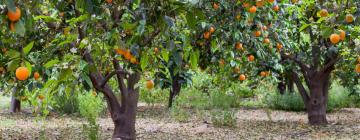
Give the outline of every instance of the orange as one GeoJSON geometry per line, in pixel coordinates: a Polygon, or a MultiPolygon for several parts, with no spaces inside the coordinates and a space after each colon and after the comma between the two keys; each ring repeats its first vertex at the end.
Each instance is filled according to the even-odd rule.
{"type": "Polygon", "coordinates": [[[360,64],[357,64],[355,68],[355,71],[358,73],[360,73],[360,64]]]}
{"type": "Polygon", "coordinates": [[[331,36],[330,34],[330,40],[332,44],[337,44],[340,40],[340,35],[336,34],[332,34],[331,36]]]}
{"type": "Polygon", "coordinates": [[[146,83],[146,85],[145,85],[148,90],[149,88],[149,90],[154,88],[154,82],[151,80],[147,80],[146,83]]]}
{"type": "Polygon", "coordinates": [[[251,6],[253,7],[249,8],[249,12],[251,13],[255,13],[257,10],[256,6],[251,6]]]}
{"type": "Polygon", "coordinates": [[[34,76],[33,74],[35,80],[38,80],[40,78],[40,74],[38,72],[34,72],[34,76]]]}
{"type": "Polygon", "coordinates": [[[270,3],[272,3],[276,0],[266,0],[270,3]]]}
{"type": "Polygon", "coordinates": [[[266,38],[265,38],[263,42],[266,44],[270,44],[270,39],[266,38]]]}
{"type": "Polygon", "coordinates": [[[38,95],[38,99],[41,100],[45,99],[45,96],[41,95],[38,95]]]}
{"type": "Polygon", "coordinates": [[[246,80],[246,76],[243,74],[242,73],[239,77],[239,80],[242,81],[246,80]]]}
{"type": "Polygon", "coordinates": [[[112,0],[106,0],[107,3],[110,4],[112,3],[112,0]]]}
{"type": "Polygon", "coordinates": [[[122,55],[123,55],[127,52],[123,49],[116,48],[115,50],[117,54],[122,55]]]}
{"type": "Polygon", "coordinates": [[[346,34],[344,30],[339,30],[340,34],[340,40],[343,40],[341,41],[345,40],[346,34]]]}
{"type": "Polygon", "coordinates": [[[126,60],[130,60],[132,57],[130,50],[126,50],[125,54],[124,55],[124,56],[126,60]]]}
{"type": "Polygon", "coordinates": [[[267,30],[267,26],[262,26],[262,30],[267,30]]]}
{"type": "Polygon", "coordinates": [[[266,76],[266,72],[262,71],[260,74],[260,76],[265,77],[266,76]]]}
{"type": "Polygon", "coordinates": [[[280,8],[278,5],[274,5],[276,6],[273,6],[273,10],[276,12],[277,12],[281,9],[280,8]]]}
{"type": "Polygon", "coordinates": [[[159,51],[159,50],[156,46],[154,49],[155,54],[156,53],[160,52],[159,51]]]}
{"type": "Polygon", "coordinates": [[[15,24],[16,23],[12,22],[10,24],[10,29],[13,33],[14,32],[16,31],[15,24]]]}
{"type": "Polygon", "coordinates": [[[351,14],[347,14],[345,20],[347,23],[352,23],[354,20],[354,16],[351,14]]]}
{"type": "Polygon", "coordinates": [[[258,7],[262,7],[264,5],[264,1],[263,0],[260,0],[256,1],[256,6],[258,7]]]}
{"type": "Polygon", "coordinates": [[[7,48],[2,48],[2,52],[5,53],[7,52],[7,48]]]}
{"type": "Polygon", "coordinates": [[[328,11],[326,9],[322,9],[320,12],[320,16],[323,17],[327,17],[328,15],[328,11]]]}
{"type": "Polygon", "coordinates": [[[10,21],[15,22],[19,20],[21,16],[21,10],[17,7],[16,6],[16,11],[15,12],[10,10],[9,8],[8,11],[7,15],[10,21]]]}
{"type": "Polygon", "coordinates": [[[283,46],[281,43],[277,43],[277,46],[276,46],[278,50],[280,50],[284,47],[283,46]]]}
{"type": "Polygon", "coordinates": [[[238,42],[237,42],[235,46],[236,49],[239,50],[243,50],[243,44],[238,42]]]}
{"type": "Polygon", "coordinates": [[[241,15],[239,14],[237,14],[236,17],[237,20],[240,20],[241,19],[241,15]]]}
{"type": "Polygon", "coordinates": [[[209,32],[205,32],[203,35],[205,39],[209,39],[211,35],[211,33],[209,32]]]}
{"type": "Polygon", "coordinates": [[[213,3],[213,9],[217,10],[219,8],[219,4],[217,3],[213,3]]]}
{"type": "Polygon", "coordinates": [[[210,27],[209,31],[211,34],[215,32],[215,28],[214,27],[210,27]]]}
{"type": "Polygon", "coordinates": [[[255,31],[254,34],[257,38],[258,37],[261,35],[261,31],[255,31]]]}
{"type": "Polygon", "coordinates": [[[136,64],[137,62],[136,58],[134,57],[133,56],[130,60],[131,63],[136,64]]]}
{"type": "Polygon", "coordinates": [[[254,62],[255,58],[253,55],[249,55],[248,57],[248,61],[252,62],[253,60],[254,62]]]}
{"type": "Polygon", "coordinates": [[[245,2],[242,6],[245,8],[249,7],[251,5],[249,3],[245,2]]]}
{"type": "Polygon", "coordinates": [[[17,67],[15,74],[17,79],[21,81],[23,81],[27,79],[28,79],[29,75],[29,70],[25,67],[19,67],[18,69],[17,67]]]}
{"type": "Polygon", "coordinates": [[[220,61],[219,59],[219,64],[221,67],[225,65],[225,61],[226,60],[222,59],[220,61]]]}

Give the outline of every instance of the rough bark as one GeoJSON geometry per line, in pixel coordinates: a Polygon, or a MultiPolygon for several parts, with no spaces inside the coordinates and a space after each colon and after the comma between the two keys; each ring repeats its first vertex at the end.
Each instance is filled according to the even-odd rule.
{"type": "Polygon", "coordinates": [[[16,94],[17,90],[16,88],[13,88],[13,94],[11,98],[10,111],[12,113],[20,112],[21,110],[21,102],[20,100],[16,98],[16,94]]]}
{"type": "Polygon", "coordinates": [[[170,93],[168,105],[169,108],[172,107],[174,101],[176,96],[178,96],[181,90],[181,83],[179,81],[179,76],[177,75],[173,77],[172,84],[172,88],[170,89],[170,93]]]}

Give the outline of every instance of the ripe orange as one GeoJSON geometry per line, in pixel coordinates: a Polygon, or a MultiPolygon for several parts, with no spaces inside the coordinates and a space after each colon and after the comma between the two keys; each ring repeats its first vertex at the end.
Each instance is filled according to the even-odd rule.
{"type": "Polygon", "coordinates": [[[266,38],[265,38],[263,42],[266,44],[270,44],[270,39],[266,38]]]}
{"type": "Polygon", "coordinates": [[[122,55],[123,55],[127,52],[123,49],[117,48],[115,50],[117,54],[122,55]]]}
{"type": "Polygon", "coordinates": [[[34,72],[34,76],[33,74],[35,80],[38,80],[40,78],[40,74],[38,72],[34,72]]]}
{"type": "Polygon", "coordinates": [[[136,58],[134,57],[133,56],[130,60],[130,61],[132,64],[136,64],[137,62],[136,58]]]}
{"type": "Polygon", "coordinates": [[[242,81],[246,80],[246,76],[243,74],[242,73],[239,77],[239,80],[242,81]]]}
{"type": "Polygon", "coordinates": [[[112,3],[112,0],[106,0],[107,3],[110,4],[112,3]]]}
{"type": "Polygon", "coordinates": [[[239,14],[237,14],[236,17],[237,20],[240,20],[241,19],[241,15],[239,14]]]}
{"type": "Polygon", "coordinates": [[[262,30],[267,30],[267,26],[262,26],[262,30]]]}
{"type": "Polygon", "coordinates": [[[276,0],[266,0],[270,3],[272,3],[276,0]]]}
{"type": "Polygon", "coordinates": [[[278,5],[274,5],[276,6],[273,6],[273,10],[276,12],[277,12],[281,9],[280,8],[278,5]]]}
{"type": "Polygon", "coordinates": [[[253,60],[254,62],[255,58],[253,55],[249,55],[248,57],[248,61],[252,62],[253,60]]]}
{"type": "Polygon", "coordinates": [[[215,28],[214,27],[210,27],[209,31],[211,34],[215,32],[215,28]]]}
{"type": "Polygon", "coordinates": [[[238,41],[235,45],[235,48],[238,50],[243,50],[243,44],[239,42],[238,41]]]}
{"type": "Polygon", "coordinates": [[[255,13],[257,10],[256,6],[251,6],[253,7],[249,8],[249,12],[251,13],[255,13]]]}
{"type": "Polygon", "coordinates": [[[13,33],[14,32],[16,31],[15,24],[16,23],[12,22],[10,24],[10,29],[13,33]]]}
{"type": "Polygon", "coordinates": [[[130,50],[126,50],[124,56],[126,60],[130,60],[132,57],[130,50]]]}
{"type": "Polygon", "coordinates": [[[264,1],[263,0],[260,0],[256,1],[256,6],[258,7],[262,7],[264,5],[264,1]]]}
{"type": "Polygon", "coordinates": [[[27,79],[28,79],[29,75],[29,70],[25,67],[19,67],[18,69],[17,67],[15,74],[17,79],[21,81],[23,81],[27,79]]]}
{"type": "Polygon", "coordinates": [[[220,61],[219,59],[219,64],[221,67],[225,65],[225,61],[226,60],[222,59],[220,61]]]}
{"type": "Polygon", "coordinates": [[[328,15],[328,11],[326,9],[322,9],[320,12],[320,16],[323,17],[327,17],[328,15]]]}
{"type": "Polygon", "coordinates": [[[347,14],[345,19],[347,23],[352,23],[354,20],[354,16],[351,14],[347,14]]]}
{"type": "Polygon", "coordinates": [[[355,68],[355,71],[358,73],[360,73],[360,64],[357,64],[355,68]]]}
{"type": "Polygon", "coordinates": [[[147,80],[146,83],[146,85],[145,85],[148,90],[155,88],[154,87],[154,82],[151,80],[147,80]]]}
{"type": "Polygon", "coordinates": [[[245,8],[249,7],[251,5],[249,3],[245,2],[242,6],[245,8]]]}
{"type": "Polygon", "coordinates": [[[284,47],[283,46],[281,43],[277,43],[277,49],[280,50],[284,47]]]}
{"type": "Polygon", "coordinates": [[[261,35],[261,31],[255,31],[254,34],[257,38],[258,37],[261,35]]]}
{"type": "Polygon", "coordinates": [[[8,9],[8,11],[7,15],[10,21],[15,22],[19,20],[21,16],[21,10],[17,7],[16,6],[16,11],[15,12],[8,9]]]}
{"type": "Polygon", "coordinates": [[[159,50],[156,46],[154,49],[155,54],[156,54],[160,51],[159,50]]]}
{"type": "Polygon", "coordinates": [[[45,96],[41,95],[38,95],[38,99],[41,100],[45,99],[45,96]]]}
{"type": "Polygon", "coordinates": [[[265,77],[266,76],[266,72],[262,71],[260,74],[260,76],[265,77]]]}
{"type": "Polygon", "coordinates": [[[340,35],[336,34],[332,34],[331,36],[330,34],[330,40],[332,44],[337,44],[340,40],[340,35]]]}
{"type": "Polygon", "coordinates": [[[7,48],[3,47],[5,48],[2,48],[2,52],[5,53],[7,52],[7,48]]]}
{"type": "Polygon", "coordinates": [[[213,3],[213,9],[216,10],[219,8],[219,4],[217,3],[213,3]]]}
{"type": "Polygon", "coordinates": [[[209,32],[205,32],[203,35],[203,36],[205,39],[209,39],[211,35],[211,33],[209,32]]]}
{"type": "Polygon", "coordinates": [[[341,41],[345,40],[346,34],[344,30],[339,30],[340,34],[340,40],[343,40],[341,41]]]}

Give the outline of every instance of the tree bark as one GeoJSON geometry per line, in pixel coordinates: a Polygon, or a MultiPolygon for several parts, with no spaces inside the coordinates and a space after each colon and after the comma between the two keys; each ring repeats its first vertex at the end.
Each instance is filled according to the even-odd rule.
{"type": "Polygon", "coordinates": [[[328,123],[326,118],[327,102],[327,93],[328,92],[324,91],[327,81],[326,82],[324,78],[322,78],[317,81],[315,81],[316,77],[315,79],[310,81],[310,84],[312,85],[309,86],[311,95],[310,100],[306,106],[307,110],[309,123],[312,125],[321,125],[326,124],[328,123]]]}
{"type": "Polygon", "coordinates": [[[15,95],[17,91],[17,90],[15,87],[13,90],[13,94],[11,98],[10,111],[12,113],[20,112],[21,110],[21,101],[15,97],[17,95],[15,95]]]}
{"type": "Polygon", "coordinates": [[[170,94],[169,98],[168,107],[171,108],[175,99],[176,96],[178,96],[181,90],[181,83],[179,81],[179,77],[180,79],[179,75],[177,75],[173,77],[172,84],[172,88],[170,90],[170,94]]]}

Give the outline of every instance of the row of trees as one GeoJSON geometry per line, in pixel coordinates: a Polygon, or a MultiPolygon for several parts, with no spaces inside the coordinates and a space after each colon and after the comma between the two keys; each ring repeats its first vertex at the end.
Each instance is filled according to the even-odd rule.
{"type": "Polygon", "coordinates": [[[221,74],[225,80],[256,81],[267,76],[288,81],[289,85],[294,82],[305,103],[310,124],[326,124],[326,108],[332,73],[336,70],[335,77],[346,79],[344,85],[354,89],[359,77],[360,31],[359,9],[360,3],[355,0],[338,1],[328,0],[277,1],[273,0],[182,0],[116,0],[75,0],[60,1],[54,0],[34,0],[30,1],[2,0],[0,4],[1,21],[0,44],[2,51],[0,58],[1,86],[14,91],[14,107],[20,109],[20,99],[24,98],[24,91],[40,88],[35,97],[41,100],[57,92],[61,86],[69,87],[73,84],[81,84],[88,89],[93,89],[104,94],[115,127],[113,138],[135,139],[136,108],[138,103],[140,78],[145,75],[146,87],[152,88],[154,83],[161,87],[170,89],[169,107],[180,92],[181,87],[191,82],[190,69],[201,69],[213,74],[221,74]],[[29,80],[29,75],[35,78],[29,80]]]}

